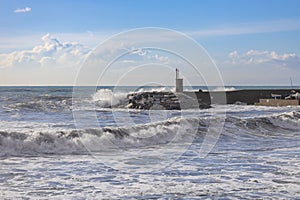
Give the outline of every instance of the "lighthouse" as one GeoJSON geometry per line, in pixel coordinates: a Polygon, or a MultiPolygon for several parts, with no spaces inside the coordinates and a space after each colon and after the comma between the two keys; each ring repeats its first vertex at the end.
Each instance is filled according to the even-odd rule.
{"type": "Polygon", "coordinates": [[[179,92],[183,92],[183,79],[179,78],[179,71],[177,67],[176,70],[176,90],[174,91],[179,92]]]}

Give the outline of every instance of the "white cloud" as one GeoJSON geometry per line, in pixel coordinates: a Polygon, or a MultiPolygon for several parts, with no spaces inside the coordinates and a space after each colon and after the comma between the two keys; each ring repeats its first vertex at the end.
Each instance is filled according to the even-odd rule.
{"type": "Polygon", "coordinates": [[[286,53],[280,54],[274,51],[264,51],[254,50],[250,50],[245,53],[239,53],[236,51],[230,52],[228,56],[229,56],[230,60],[229,63],[236,65],[260,65],[262,64],[267,65],[272,65],[291,68],[300,65],[300,55],[296,55],[295,53],[286,53]]]}
{"type": "Polygon", "coordinates": [[[24,7],[26,8],[18,9],[14,10],[15,13],[24,13],[32,11],[31,10],[31,8],[29,7],[24,7]]]}
{"type": "Polygon", "coordinates": [[[130,54],[137,54],[141,56],[145,56],[146,54],[150,52],[151,51],[145,50],[141,49],[143,48],[138,48],[136,49],[132,47],[130,51],[129,49],[130,54]]]}
{"type": "MultiPolygon", "coordinates": [[[[122,63],[129,63],[134,64],[132,63],[139,64],[144,64],[145,62],[145,61],[153,63],[166,64],[171,64],[171,61],[169,57],[161,54],[163,53],[162,51],[153,49],[151,50],[150,50],[146,48],[145,49],[141,48],[137,48],[133,47],[129,48],[128,47],[124,47],[124,49],[127,53],[128,51],[128,56],[126,59],[122,60],[122,63]]],[[[166,54],[165,51],[164,54],[166,54]]]]}
{"type": "Polygon", "coordinates": [[[58,67],[76,67],[79,65],[90,50],[81,44],[74,42],[62,42],[57,39],[50,36],[50,34],[47,34],[42,37],[43,45],[38,45],[29,50],[16,51],[9,53],[4,54],[0,54],[0,68],[13,67],[58,67]]]}
{"type": "MultiPolygon", "coordinates": [[[[22,33],[20,38],[20,35],[11,35],[7,33],[1,33],[0,40],[0,52],[9,52],[13,51],[17,49],[29,49],[36,45],[40,44],[41,42],[41,37],[46,33],[22,33]]],[[[98,32],[94,32],[92,37],[89,33],[90,32],[70,33],[66,33],[54,32],[50,34],[55,36],[55,37],[60,39],[60,41],[75,41],[81,44],[83,44],[91,49],[96,47],[97,45],[106,40],[108,37],[114,33],[98,32]]]]}
{"type": "Polygon", "coordinates": [[[158,55],[160,54],[154,54],[156,55],[152,55],[148,56],[149,59],[154,60],[159,63],[164,64],[170,64],[171,61],[170,60],[168,56],[158,55]]]}
{"type": "Polygon", "coordinates": [[[298,80],[299,80],[300,68],[300,56],[295,53],[279,53],[275,51],[259,50],[248,50],[250,51],[243,52],[233,51],[228,54],[228,60],[219,65],[225,82],[228,85],[246,85],[244,84],[253,85],[287,85],[290,83],[288,78],[292,77],[296,85],[300,84],[298,80]]]}
{"type": "MultiPolygon", "coordinates": [[[[0,53],[0,68],[4,68],[0,70],[0,84],[11,85],[41,85],[72,84],[77,79],[79,84],[88,85],[94,84],[93,80],[98,80],[105,68],[109,66],[109,71],[105,71],[105,75],[103,80],[103,84],[108,84],[113,83],[118,79],[118,75],[122,76],[129,69],[136,66],[145,64],[150,68],[153,66],[160,66],[164,64],[171,65],[168,61],[173,61],[168,53],[160,50],[153,52],[151,48],[156,48],[162,46],[166,47],[161,49],[168,49],[169,46],[173,46],[176,39],[181,39],[177,36],[171,37],[167,37],[165,31],[162,31],[163,39],[158,33],[150,35],[147,30],[139,30],[139,33],[122,35],[116,35],[109,40],[104,42],[90,53],[90,49],[81,44],[85,42],[65,42],[66,40],[77,41],[81,41],[75,38],[68,37],[64,33],[64,40],[59,39],[48,34],[41,37],[41,41],[35,41],[31,47],[22,47],[27,50],[20,50],[17,45],[12,47],[12,50],[0,53]],[[89,54],[89,57],[81,68],[80,67],[83,63],[89,54]],[[163,41],[165,37],[168,41],[163,41]],[[151,66],[147,64],[151,63],[151,66]]],[[[136,81],[144,81],[144,79],[137,76],[136,81]]],[[[86,32],[84,38],[90,37],[86,32]]],[[[93,41],[97,40],[94,36],[93,41]]]]}

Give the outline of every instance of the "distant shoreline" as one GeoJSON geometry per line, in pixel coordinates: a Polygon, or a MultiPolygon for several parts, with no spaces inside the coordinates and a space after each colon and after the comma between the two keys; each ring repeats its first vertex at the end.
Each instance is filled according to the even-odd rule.
{"type": "MultiPolygon", "coordinates": [[[[252,89],[250,88],[258,89],[262,88],[271,89],[300,89],[300,85],[291,86],[285,85],[226,85],[225,88],[231,87],[235,87],[236,89],[240,88],[247,89],[252,89]]],[[[0,85],[0,87],[94,87],[96,86],[90,85],[81,85],[77,86],[73,85],[0,85]]],[[[102,86],[98,85],[98,86],[95,87],[104,87],[102,88],[112,87],[133,87],[148,88],[165,87],[169,88],[173,88],[174,86],[148,86],[128,85],[117,86],[111,85],[106,85],[102,86]]],[[[189,87],[185,86],[183,87],[185,88],[207,88],[207,86],[203,86],[196,85],[192,86],[189,87]]],[[[211,87],[224,87],[222,86],[208,86],[211,87]]]]}

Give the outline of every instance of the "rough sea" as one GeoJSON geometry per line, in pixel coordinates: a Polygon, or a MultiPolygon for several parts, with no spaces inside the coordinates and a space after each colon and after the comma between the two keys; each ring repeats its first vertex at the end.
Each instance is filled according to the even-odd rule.
{"type": "MultiPolygon", "coordinates": [[[[92,90],[82,87],[74,97],[73,87],[60,87],[0,87],[0,199],[300,199],[300,107],[262,107],[246,105],[212,105],[212,108],[200,110],[143,110],[125,109],[124,104],[127,94],[131,92],[131,87],[118,88],[117,92],[112,92],[113,87],[102,87],[92,90]]],[[[140,91],[155,90],[166,90],[170,88],[156,88],[140,88],[140,91]]],[[[227,89],[242,89],[231,87],[227,89]]]]}

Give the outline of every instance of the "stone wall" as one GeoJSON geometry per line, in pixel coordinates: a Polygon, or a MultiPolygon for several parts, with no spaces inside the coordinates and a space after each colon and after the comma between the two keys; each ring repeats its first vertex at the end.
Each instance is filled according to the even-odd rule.
{"type": "Polygon", "coordinates": [[[127,108],[140,109],[147,109],[145,110],[153,109],[157,109],[176,110],[180,110],[180,106],[178,97],[173,93],[171,92],[144,92],[140,93],[133,93],[128,95],[128,103],[127,108]]]}
{"type": "Polygon", "coordinates": [[[184,109],[199,108],[203,109],[206,108],[210,108],[210,105],[208,104],[203,103],[199,103],[197,96],[193,93],[189,95],[183,94],[185,93],[162,92],[142,92],[140,93],[134,93],[130,94],[127,96],[128,100],[128,105],[126,106],[127,108],[136,109],[143,109],[148,110],[150,109],[159,110],[163,109],[168,110],[179,110],[184,109]]]}

